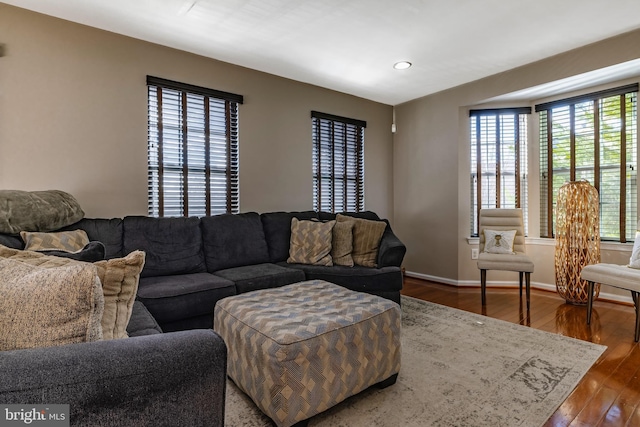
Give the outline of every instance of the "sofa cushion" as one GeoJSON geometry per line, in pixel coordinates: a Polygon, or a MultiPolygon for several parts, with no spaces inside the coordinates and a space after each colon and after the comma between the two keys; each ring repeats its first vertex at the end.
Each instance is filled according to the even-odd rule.
{"type": "Polygon", "coordinates": [[[302,212],[274,212],[261,214],[261,218],[266,239],[269,251],[269,259],[272,263],[277,262],[286,261],[289,255],[290,240],[291,234],[291,221],[294,217],[301,220],[318,218],[318,214],[314,211],[304,211],[302,212]]]}
{"type": "Polygon", "coordinates": [[[187,317],[194,317],[207,314],[212,318],[214,305],[219,299],[236,294],[236,288],[233,282],[224,278],[208,273],[197,273],[193,274],[150,277],[141,278],[138,290],[137,299],[143,302],[145,306],[150,312],[165,332],[171,331],[165,325],[187,317]]]}
{"type": "Polygon", "coordinates": [[[289,256],[287,260],[288,263],[297,263],[329,266],[333,265],[331,254],[333,229],[336,221],[329,221],[325,222],[306,220],[301,221],[296,218],[292,218],[289,256]]]}
{"type": "Polygon", "coordinates": [[[24,247],[24,243],[22,239],[18,236],[11,235],[5,234],[0,234],[0,245],[2,245],[11,248],[19,249],[23,249],[24,247]]]}
{"type": "MultiPolygon", "coordinates": [[[[375,212],[371,211],[365,211],[361,212],[344,212],[338,213],[344,216],[348,216],[356,218],[360,218],[370,220],[380,220],[380,218],[375,212]]],[[[331,220],[336,219],[337,214],[324,211],[320,211],[318,214],[319,219],[323,221],[331,220]]]]}
{"type": "Polygon", "coordinates": [[[155,319],[146,308],[141,301],[135,301],[133,304],[131,317],[127,326],[127,334],[131,337],[147,335],[158,334],[163,332],[155,319]]]}
{"type": "Polygon", "coordinates": [[[242,293],[260,289],[273,288],[305,280],[305,276],[302,271],[295,269],[290,269],[283,266],[269,263],[261,264],[234,268],[218,271],[214,274],[234,282],[238,293],[242,293]]]}
{"type": "Polygon", "coordinates": [[[151,277],[205,272],[206,268],[202,246],[202,238],[199,224],[201,219],[194,217],[159,218],[136,216],[129,216],[124,218],[124,249],[127,254],[138,249],[146,252],[146,261],[141,277],[151,277]]]}
{"type": "Polygon", "coordinates": [[[9,350],[53,346],[100,340],[102,338],[101,319],[104,307],[104,300],[95,265],[74,262],[71,264],[49,268],[44,268],[13,259],[0,258],[0,336],[0,350],[9,350]]]}
{"type": "Polygon", "coordinates": [[[239,214],[225,214],[201,218],[201,224],[205,258],[208,272],[213,272],[219,270],[241,266],[269,262],[269,253],[260,216],[255,212],[239,214]]]}
{"type": "Polygon", "coordinates": [[[0,190],[0,233],[16,234],[22,231],[41,231],[45,232],[55,230],[78,221],[84,217],[84,213],[76,199],[68,193],[58,190],[34,191],[30,192],[18,190],[0,190]]]}
{"type": "Polygon", "coordinates": [[[123,246],[123,220],[119,218],[107,219],[92,219],[84,218],[78,222],[60,229],[62,231],[81,229],[85,231],[90,241],[98,241],[104,244],[105,248],[105,258],[107,259],[123,257],[125,254],[123,246]]]}
{"type": "Polygon", "coordinates": [[[286,266],[293,269],[298,269],[304,272],[306,280],[312,280],[319,279],[334,283],[355,291],[367,292],[376,291],[400,291],[403,285],[401,269],[397,267],[371,268],[359,266],[350,267],[342,266],[336,266],[330,267],[299,264],[292,264],[280,263],[277,265],[286,266]]]}

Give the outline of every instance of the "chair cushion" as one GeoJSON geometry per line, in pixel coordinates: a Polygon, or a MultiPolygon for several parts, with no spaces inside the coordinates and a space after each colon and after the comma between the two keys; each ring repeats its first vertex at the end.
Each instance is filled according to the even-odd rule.
{"type": "Polygon", "coordinates": [[[621,265],[601,263],[584,266],[581,272],[581,278],[585,280],[636,292],[640,292],[640,270],[621,265]]]}
{"type": "Polygon", "coordinates": [[[260,216],[255,212],[239,214],[227,214],[201,218],[201,224],[206,265],[209,272],[246,265],[257,264],[269,262],[269,252],[260,216]]]}
{"type": "Polygon", "coordinates": [[[165,331],[169,331],[163,325],[182,319],[187,314],[193,317],[206,314],[213,315],[213,308],[219,299],[236,294],[236,288],[232,281],[207,273],[197,273],[191,274],[140,278],[137,299],[143,302],[145,306],[165,331]]]}
{"type": "Polygon", "coordinates": [[[159,218],[130,216],[124,218],[124,249],[127,254],[138,249],[146,252],[145,266],[140,277],[153,277],[171,275],[206,272],[206,268],[202,244],[202,237],[199,225],[201,219],[194,217],[159,218]]]}
{"type": "Polygon", "coordinates": [[[273,288],[305,280],[305,276],[303,272],[297,269],[292,269],[282,266],[269,263],[240,267],[217,271],[215,274],[226,279],[234,281],[238,294],[260,289],[273,288]]]}
{"type": "Polygon", "coordinates": [[[515,271],[532,273],[534,270],[534,265],[530,258],[525,254],[521,252],[517,252],[514,254],[497,254],[481,252],[478,257],[477,265],[480,270],[492,270],[515,271]]]}

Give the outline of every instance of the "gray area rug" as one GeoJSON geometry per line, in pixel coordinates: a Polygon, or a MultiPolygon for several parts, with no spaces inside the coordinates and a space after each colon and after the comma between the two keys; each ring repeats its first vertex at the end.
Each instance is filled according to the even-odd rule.
{"type": "MultiPolygon", "coordinates": [[[[402,367],[396,384],[385,389],[369,389],[312,418],[309,427],[440,426],[470,427],[483,426],[491,427],[540,426],[544,424],[566,398],[606,347],[403,296],[402,367]]],[[[272,422],[229,379],[227,389],[226,412],[226,425],[232,427],[273,426],[272,422]]]]}

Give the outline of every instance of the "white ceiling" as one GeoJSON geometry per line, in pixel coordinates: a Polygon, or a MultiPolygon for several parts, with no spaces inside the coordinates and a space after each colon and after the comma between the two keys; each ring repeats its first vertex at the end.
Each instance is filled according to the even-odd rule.
{"type": "Polygon", "coordinates": [[[296,80],[313,84],[384,103],[394,105],[517,67],[537,60],[632,30],[640,28],[640,0],[341,0],[2,0],[9,4],[80,23],[296,80]],[[393,63],[408,59],[414,66],[407,70],[393,70],[393,63]]]}

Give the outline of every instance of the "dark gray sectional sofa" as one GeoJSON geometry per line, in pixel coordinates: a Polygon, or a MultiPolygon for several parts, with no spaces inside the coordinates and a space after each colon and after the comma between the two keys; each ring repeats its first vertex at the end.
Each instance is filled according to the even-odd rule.
{"type": "MultiPolygon", "coordinates": [[[[292,218],[330,220],[335,218],[335,214],[311,211],[298,212],[244,213],[197,218],[157,218],[137,216],[128,216],[123,219],[84,219],[61,230],[84,229],[91,240],[105,244],[107,259],[121,257],[135,250],[146,251],[145,265],[141,275],[137,299],[145,304],[164,332],[212,327],[213,308],[219,299],[244,292],[281,286],[304,280],[323,279],[351,289],[381,296],[400,303],[400,291],[402,287],[402,274],[400,268],[406,249],[388,225],[381,241],[376,268],[287,264],[292,218]]],[[[22,248],[21,239],[0,234],[0,244],[17,248],[22,248]]],[[[367,211],[356,214],[345,214],[372,220],[381,220],[375,213],[367,211]]]]}
{"type": "MultiPolygon", "coordinates": [[[[287,264],[292,218],[326,220],[335,218],[335,215],[309,212],[287,212],[230,214],[199,218],[169,218],[125,217],[123,221],[123,254],[137,249],[145,251],[147,255],[138,290],[138,299],[143,302],[165,331],[212,327],[212,314],[215,302],[224,297],[254,290],[277,287],[309,279],[324,279],[354,290],[367,292],[391,299],[399,303],[402,280],[400,265],[406,249],[387,225],[378,259],[378,268],[287,264]]],[[[371,212],[352,215],[378,220],[377,215],[371,212]]]]}
{"type": "MultiPolygon", "coordinates": [[[[401,265],[406,249],[387,224],[380,246],[376,268],[287,264],[292,218],[326,220],[335,219],[334,213],[296,212],[248,213],[197,218],[156,218],[136,216],[111,219],[84,219],[61,230],[85,229],[90,240],[104,244],[107,259],[122,257],[135,250],[146,251],[146,260],[140,279],[136,302],[128,328],[130,339],[76,344],[58,347],[0,352],[0,403],[71,403],[72,425],[223,425],[226,367],[226,348],[224,342],[212,329],[214,304],[224,297],[259,289],[271,288],[310,279],[323,279],[353,290],[367,292],[399,302],[402,285],[401,265]]],[[[22,250],[23,244],[18,237],[0,234],[0,244],[22,250]]],[[[373,220],[380,220],[373,211],[350,215],[373,220]]]]}
{"type": "Polygon", "coordinates": [[[52,347],[0,352],[0,404],[20,404],[27,410],[31,404],[70,404],[70,425],[98,427],[126,426],[171,427],[224,426],[227,349],[221,337],[210,329],[203,329],[163,333],[142,303],[136,301],[127,330],[131,338],[75,344],[52,347]]]}

